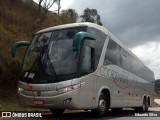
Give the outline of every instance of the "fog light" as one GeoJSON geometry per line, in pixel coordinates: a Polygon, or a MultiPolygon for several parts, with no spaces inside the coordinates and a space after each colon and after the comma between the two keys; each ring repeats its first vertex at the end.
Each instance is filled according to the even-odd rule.
{"type": "Polygon", "coordinates": [[[72,98],[67,98],[69,99],[64,100],[64,104],[66,104],[70,103],[72,98]]]}

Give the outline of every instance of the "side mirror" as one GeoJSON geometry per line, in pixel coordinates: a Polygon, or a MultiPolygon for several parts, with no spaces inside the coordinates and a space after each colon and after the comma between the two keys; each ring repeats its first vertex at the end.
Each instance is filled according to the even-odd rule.
{"type": "Polygon", "coordinates": [[[73,41],[73,51],[79,51],[81,46],[81,41],[85,39],[92,40],[96,40],[95,37],[90,34],[86,32],[79,32],[74,36],[73,41]]]}
{"type": "Polygon", "coordinates": [[[16,55],[16,49],[21,46],[29,46],[30,42],[26,41],[17,41],[19,42],[15,42],[12,46],[11,51],[12,57],[15,57],[16,55]]]}

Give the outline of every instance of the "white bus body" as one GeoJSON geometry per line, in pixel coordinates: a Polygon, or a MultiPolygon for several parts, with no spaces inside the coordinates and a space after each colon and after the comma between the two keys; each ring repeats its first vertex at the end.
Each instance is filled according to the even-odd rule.
{"type": "Polygon", "coordinates": [[[44,108],[48,108],[56,114],[60,114],[64,112],[65,109],[71,109],[90,110],[99,116],[103,116],[108,109],[112,110],[129,107],[130,108],[135,108],[136,110],[147,111],[149,106],[153,105],[154,85],[154,75],[152,71],[148,68],[128,49],[106,29],[98,25],[91,23],[87,23],[77,23],[62,25],[45,29],[40,31],[36,33],[35,37],[30,44],[26,53],[22,67],[22,77],[18,85],[18,91],[19,97],[21,104],[26,105],[32,107],[44,108]],[[50,62],[45,63],[45,67],[51,64],[54,68],[50,67],[46,67],[38,68],[34,67],[37,57],[32,63],[28,63],[28,61],[34,59],[34,55],[30,58],[29,52],[38,51],[39,47],[32,45],[37,41],[43,36],[41,35],[45,35],[50,39],[48,50],[46,55],[50,54],[49,55],[49,60],[46,57],[45,61],[49,61],[50,62]],[[95,40],[85,37],[82,41],[79,51],[73,52],[70,50],[68,50],[68,54],[64,49],[71,49],[66,47],[67,45],[72,47],[66,37],[64,37],[64,34],[67,34],[70,38],[72,42],[74,34],[81,31],[86,32],[93,36],[95,40]],[[74,63],[66,62],[65,59],[74,60],[75,59],[74,63]],[[24,70],[28,64],[31,65],[30,69],[24,70]],[[44,69],[44,72],[38,72],[35,70],[41,70],[44,69]],[[62,56],[63,51],[63,47],[65,52],[64,55],[65,57],[62,56]],[[73,31],[77,30],[78,27],[80,29],[75,33],[73,31]],[[73,32],[64,31],[69,29],[73,32]],[[63,44],[60,50],[59,46],[63,44]],[[44,76],[42,74],[46,72],[44,76]],[[52,77],[53,72],[55,74],[52,77]],[[49,73],[50,77],[47,76],[49,73]],[[76,55],[78,56],[76,59],[76,55]]]}

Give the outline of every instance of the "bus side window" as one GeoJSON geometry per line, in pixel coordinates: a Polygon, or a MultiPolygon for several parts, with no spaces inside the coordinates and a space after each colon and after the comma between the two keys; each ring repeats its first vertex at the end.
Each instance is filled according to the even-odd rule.
{"type": "Polygon", "coordinates": [[[92,68],[92,64],[91,51],[93,49],[89,48],[91,47],[85,46],[84,51],[83,61],[82,66],[82,73],[83,75],[91,72],[92,68]]]}
{"type": "Polygon", "coordinates": [[[103,65],[108,65],[113,63],[107,59],[105,59],[103,65]]]}
{"type": "Polygon", "coordinates": [[[130,62],[129,59],[129,54],[122,48],[121,47],[120,54],[120,66],[124,69],[128,71],[130,71],[130,65],[132,65],[128,62],[130,62]]]}
{"type": "Polygon", "coordinates": [[[104,64],[105,65],[112,64],[119,65],[119,53],[118,55],[119,51],[119,47],[114,41],[110,39],[108,44],[106,53],[104,61],[103,65],[104,64]]]}
{"type": "Polygon", "coordinates": [[[95,69],[96,69],[99,63],[100,58],[104,44],[104,43],[106,39],[107,35],[101,31],[95,28],[89,27],[88,28],[88,32],[94,36],[96,37],[96,41],[94,42],[96,42],[95,47],[95,69]]]}

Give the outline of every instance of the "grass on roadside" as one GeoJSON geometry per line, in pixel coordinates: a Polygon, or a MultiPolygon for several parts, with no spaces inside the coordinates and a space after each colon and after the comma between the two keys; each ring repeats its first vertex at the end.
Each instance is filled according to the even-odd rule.
{"type": "Polygon", "coordinates": [[[19,105],[18,101],[18,97],[17,90],[16,88],[1,87],[0,90],[0,111],[19,111],[34,112],[47,111],[47,109],[33,108],[31,108],[19,105]]]}

